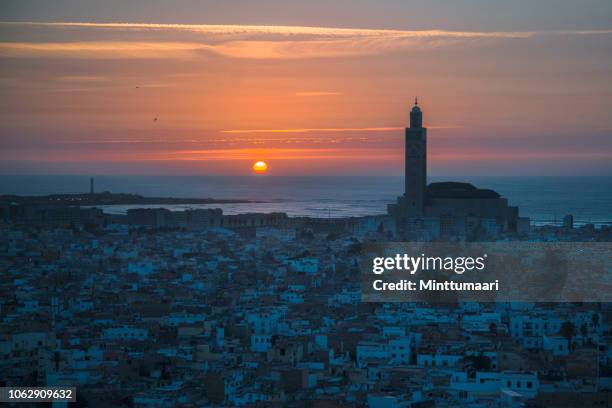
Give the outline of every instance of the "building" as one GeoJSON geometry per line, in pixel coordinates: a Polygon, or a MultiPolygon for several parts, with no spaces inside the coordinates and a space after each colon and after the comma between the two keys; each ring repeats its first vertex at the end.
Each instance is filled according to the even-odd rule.
{"type": "Polygon", "coordinates": [[[252,229],[266,227],[281,227],[285,225],[288,217],[286,213],[252,213],[224,215],[221,209],[217,208],[213,209],[191,209],[183,211],[171,211],[165,208],[134,208],[127,211],[127,221],[129,225],[152,228],[183,228],[191,230],[201,230],[218,227],[236,230],[252,229]]]}
{"type": "Polygon", "coordinates": [[[518,216],[518,207],[508,206],[508,201],[495,191],[487,189],[480,189],[468,183],[456,182],[427,183],[427,128],[423,127],[423,114],[415,98],[415,104],[410,113],[410,125],[405,131],[405,193],[397,199],[397,202],[388,206],[388,214],[395,219],[397,232],[400,238],[430,241],[438,239],[485,239],[494,238],[505,232],[517,232],[525,230],[525,219],[518,216]]]}
{"type": "Polygon", "coordinates": [[[88,225],[102,225],[104,220],[103,210],[96,208],[84,208],[74,205],[29,204],[7,203],[0,203],[0,221],[4,221],[43,227],[64,227],[88,225]]]}
{"type": "Polygon", "coordinates": [[[128,209],[127,214],[128,224],[136,226],[144,226],[152,228],[161,228],[171,226],[171,211],[163,208],[135,208],[133,209],[128,209]]]}
{"type": "Polygon", "coordinates": [[[427,158],[427,129],[422,126],[423,122],[422,113],[418,105],[418,101],[415,97],[415,104],[410,113],[410,127],[405,129],[405,195],[403,204],[406,215],[411,216],[420,216],[424,215],[424,211],[426,196],[427,158]]]}

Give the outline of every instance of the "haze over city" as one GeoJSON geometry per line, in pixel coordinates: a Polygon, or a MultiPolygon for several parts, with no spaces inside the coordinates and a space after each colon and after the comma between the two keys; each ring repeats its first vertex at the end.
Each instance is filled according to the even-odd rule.
{"type": "Polygon", "coordinates": [[[429,165],[431,174],[544,175],[609,175],[612,156],[612,86],[608,78],[612,64],[612,4],[599,1],[488,2],[475,0],[455,5],[439,2],[361,1],[259,2],[227,1],[217,5],[191,1],[165,2],[104,2],[104,6],[78,7],[82,2],[4,2],[0,27],[0,172],[4,174],[191,174],[249,175],[255,162],[266,161],[269,175],[401,175],[403,170],[403,131],[414,96],[419,96],[429,130],[429,165]]]}

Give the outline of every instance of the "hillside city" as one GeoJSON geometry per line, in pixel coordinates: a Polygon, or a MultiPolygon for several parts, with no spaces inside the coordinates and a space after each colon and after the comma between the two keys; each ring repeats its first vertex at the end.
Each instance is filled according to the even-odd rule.
{"type": "MultiPolygon", "coordinates": [[[[612,308],[609,304],[467,303],[447,305],[361,302],[358,264],[362,243],[388,240],[393,234],[376,218],[353,221],[288,218],[282,214],[226,216],[219,210],[199,210],[202,214],[154,209],[136,210],[120,216],[71,207],[41,219],[12,218],[8,211],[0,226],[0,293],[0,386],[77,386],[77,406],[170,407],[230,406],[513,407],[609,406],[612,384],[612,308]],[[194,223],[172,224],[177,219],[194,223]],[[80,217],[56,216],[78,213],[80,217]]],[[[532,228],[523,235],[503,238],[535,241],[611,241],[610,227],[566,226],[532,228]]]]}

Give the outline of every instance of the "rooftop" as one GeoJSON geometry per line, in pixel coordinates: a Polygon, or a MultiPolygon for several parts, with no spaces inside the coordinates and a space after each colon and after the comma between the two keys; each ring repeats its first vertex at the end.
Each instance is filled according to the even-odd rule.
{"type": "Polygon", "coordinates": [[[501,197],[499,193],[489,189],[480,189],[469,183],[459,182],[438,182],[436,183],[432,183],[427,186],[427,196],[430,198],[475,199],[496,199],[501,197]]]}

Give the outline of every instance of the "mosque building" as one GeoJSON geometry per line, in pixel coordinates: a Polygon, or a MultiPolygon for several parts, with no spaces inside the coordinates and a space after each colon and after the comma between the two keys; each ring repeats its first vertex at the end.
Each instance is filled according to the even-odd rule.
{"type": "Polygon", "coordinates": [[[482,239],[499,237],[502,233],[516,233],[527,232],[530,219],[518,216],[518,207],[508,206],[508,200],[493,190],[477,188],[470,183],[458,182],[440,182],[427,184],[427,128],[423,127],[423,114],[416,99],[410,114],[410,126],[405,129],[405,193],[397,199],[396,203],[388,205],[388,214],[394,218],[399,239],[409,239],[428,240],[456,238],[461,239],[482,239]]]}

